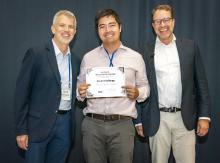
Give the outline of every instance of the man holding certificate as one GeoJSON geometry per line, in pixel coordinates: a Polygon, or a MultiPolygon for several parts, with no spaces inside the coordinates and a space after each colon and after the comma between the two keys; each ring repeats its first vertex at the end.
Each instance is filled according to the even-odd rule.
{"type": "Polygon", "coordinates": [[[147,78],[145,65],[141,55],[135,51],[123,45],[120,40],[120,35],[122,27],[121,22],[116,12],[111,9],[106,9],[98,12],[95,19],[96,29],[100,39],[102,41],[102,45],[85,54],[81,64],[80,74],[78,78],[78,84],[77,95],[78,100],[83,101],[87,98],[87,106],[83,111],[86,116],[82,123],[83,147],[85,159],[87,163],[107,163],[107,159],[109,159],[110,163],[132,163],[135,131],[133,124],[132,119],[137,117],[137,112],[135,106],[136,100],[139,102],[145,101],[149,94],[149,86],[147,78]]]}

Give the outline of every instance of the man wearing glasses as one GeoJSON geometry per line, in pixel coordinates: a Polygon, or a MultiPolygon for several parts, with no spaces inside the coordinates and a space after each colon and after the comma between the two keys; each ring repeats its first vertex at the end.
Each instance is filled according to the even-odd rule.
{"type": "Polygon", "coordinates": [[[172,7],[168,5],[157,5],[152,12],[152,26],[157,36],[155,44],[147,45],[145,52],[145,59],[148,78],[151,88],[150,97],[140,108],[138,121],[137,119],[136,130],[140,136],[149,136],[149,142],[152,153],[152,163],[166,163],[169,157],[171,148],[172,147],[176,163],[195,163],[195,135],[204,136],[208,133],[210,118],[210,100],[207,81],[203,65],[201,59],[198,47],[192,40],[184,39],[177,39],[173,33],[175,22],[172,7]]]}

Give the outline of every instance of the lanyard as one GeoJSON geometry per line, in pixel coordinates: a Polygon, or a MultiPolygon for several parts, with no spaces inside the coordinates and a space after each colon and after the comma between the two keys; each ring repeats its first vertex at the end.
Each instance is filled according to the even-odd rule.
{"type": "Polygon", "coordinates": [[[109,60],[109,67],[113,67],[114,66],[113,63],[113,59],[115,54],[117,50],[117,49],[113,52],[111,58],[107,50],[104,48],[108,56],[109,60]]]}
{"type": "Polygon", "coordinates": [[[70,57],[71,59],[71,54],[69,54],[68,59],[68,64],[69,74],[68,78],[69,76],[69,89],[71,85],[70,86],[70,82],[71,78],[70,80],[71,76],[71,64],[70,57]]]}

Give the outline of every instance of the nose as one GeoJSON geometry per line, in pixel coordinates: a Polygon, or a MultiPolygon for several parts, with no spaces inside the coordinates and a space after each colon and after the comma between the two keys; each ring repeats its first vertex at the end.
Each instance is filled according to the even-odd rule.
{"type": "Polygon", "coordinates": [[[106,31],[110,31],[110,26],[108,25],[106,25],[105,29],[106,31]]]}
{"type": "Polygon", "coordinates": [[[63,30],[65,31],[69,31],[74,28],[70,25],[65,25],[64,27],[63,25],[63,30]]]}
{"type": "Polygon", "coordinates": [[[166,25],[164,24],[166,23],[162,20],[160,24],[162,26],[166,25]]]}
{"type": "Polygon", "coordinates": [[[68,25],[67,24],[64,28],[65,31],[68,31],[69,29],[68,25]]]}

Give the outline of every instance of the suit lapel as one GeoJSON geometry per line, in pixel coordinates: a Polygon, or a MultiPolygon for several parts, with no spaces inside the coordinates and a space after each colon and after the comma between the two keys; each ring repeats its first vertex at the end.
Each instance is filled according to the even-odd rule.
{"type": "MultiPolygon", "coordinates": [[[[152,82],[151,83],[151,90],[153,87],[153,90],[158,98],[157,84],[156,77],[156,73],[154,61],[154,55],[155,55],[154,51],[155,45],[151,44],[150,44],[146,47],[148,48],[147,51],[148,51],[146,56],[148,57],[147,59],[149,62],[149,66],[148,66],[150,70],[147,72],[150,72],[149,77],[150,77],[152,82]]],[[[146,64],[148,64],[147,62],[146,64]]]]}
{"type": "Polygon", "coordinates": [[[60,83],[61,79],[57,63],[54,49],[51,41],[50,44],[46,45],[47,52],[47,56],[51,67],[51,71],[52,70],[59,85],[60,87],[60,83]]]}
{"type": "Polygon", "coordinates": [[[75,77],[77,74],[77,66],[75,57],[72,51],[71,53],[71,61],[72,75],[72,83],[75,83],[76,77],[75,77]]]}
{"type": "Polygon", "coordinates": [[[181,40],[177,39],[176,42],[177,49],[179,57],[180,67],[181,77],[182,85],[182,89],[183,87],[184,81],[183,83],[184,75],[183,77],[184,73],[184,66],[185,68],[184,63],[186,62],[183,60],[187,58],[184,58],[183,53],[184,53],[184,49],[183,44],[181,40]]]}

